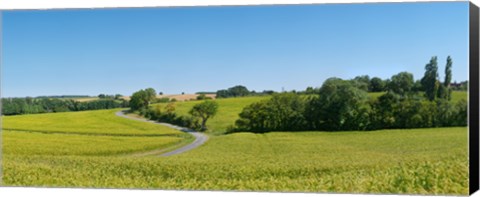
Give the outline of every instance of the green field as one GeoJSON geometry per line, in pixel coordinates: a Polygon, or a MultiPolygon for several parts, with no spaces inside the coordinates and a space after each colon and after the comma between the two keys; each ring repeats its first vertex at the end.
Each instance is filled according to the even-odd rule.
{"type": "Polygon", "coordinates": [[[202,147],[180,155],[160,158],[151,157],[137,158],[122,156],[83,156],[25,155],[12,154],[6,143],[4,162],[4,183],[8,185],[102,187],[181,189],[220,190],[337,192],[400,193],[433,194],[468,194],[468,184],[467,128],[445,128],[441,129],[388,130],[372,132],[340,132],[330,133],[308,132],[295,132],[259,134],[243,133],[213,137],[202,147]]]}
{"type": "Polygon", "coordinates": [[[118,117],[114,114],[121,109],[115,109],[113,110],[107,110],[40,114],[32,115],[10,116],[3,117],[2,124],[3,150],[5,155],[16,155],[37,156],[41,155],[56,156],[75,156],[79,155],[96,156],[102,156],[121,155],[131,153],[148,151],[182,145],[190,142],[193,140],[192,136],[167,127],[151,124],[147,124],[137,121],[118,117]]]}
{"type": "MultiPolygon", "coordinates": [[[[212,134],[218,134],[225,133],[228,126],[233,126],[235,122],[238,118],[238,114],[241,112],[244,107],[252,103],[257,102],[264,99],[269,99],[269,96],[260,96],[258,97],[245,97],[235,98],[217,99],[219,106],[217,114],[207,122],[207,126],[212,134]]],[[[204,101],[190,101],[186,102],[176,102],[175,105],[176,109],[176,113],[180,115],[188,115],[188,112],[194,105],[204,101]]],[[[155,105],[161,105],[163,108],[166,104],[164,103],[155,105]]]]}
{"type": "MultiPolygon", "coordinates": [[[[191,136],[166,127],[117,117],[114,113],[121,109],[62,113],[13,116],[3,117],[3,184],[11,186],[93,187],[110,188],[144,188],[206,190],[327,192],[441,194],[468,195],[468,180],[467,127],[421,129],[387,130],[364,132],[273,132],[264,134],[238,133],[226,135],[216,135],[233,124],[242,108],[251,103],[269,97],[246,97],[242,98],[219,99],[219,113],[208,123],[214,134],[202,147],[180,154],[168,157],[138,156],[148,151],[183,145],[192,141],[191,136]]],[[[176,102],[177,113],[184,114],[198,101],[176,102]]],[[[454,98],[460,96],[455,92],[454,98]]]]}
{"type": "Polygon", "coordinates": [[[147,124],[140,122],[117,117],[114,113],[121,110],[119,109],[115,109],[111,110],[105,110],[57,113],[40,114],[13,116],[6,116],[2,117],[2,129],[7,130],[30,131],[35,132],[54,133],[104,135],[118,135],[133,136],[137,135],[141,136],[158,135],[184,135],[182,133],[170,128],[152,124],[147,124]]]}
{"type": "Polygon", "coordinates": [[[19,155],[95,155],[99,156],[106,155],[111,155],[134,152],[139,152],[168,147],[182,142],[183,138],[173,136],[151,137],[123,136],[102,136],[80,135],[51,134],[23,132],[4,130],[3,138],[4,140],[4,148],[3,150],[6,154],[19,155]]]}
{"type": "Polygon", "coordinates": [[[452,91],[452,95],[450,96],[453,98],[451,98],[453,102],[457,102],[461,100],[462,99],[468,100],[468,92],[466,91],[452,91]]]}

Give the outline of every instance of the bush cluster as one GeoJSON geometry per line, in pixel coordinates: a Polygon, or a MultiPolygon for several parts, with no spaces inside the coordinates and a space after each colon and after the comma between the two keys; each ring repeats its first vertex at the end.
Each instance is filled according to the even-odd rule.
{"type": "Polygon", "coordinates": [[[161,105],[154,106],[156,107],[151,107],[146,110],[140,111],[140,114],[149,119],[152,120],[160,122],[164,122],[172,124],[179,126],[184,127],[195,129],[199,129],[201,126],[198,119],[195,118],[191,116],[187,116],[177,115],[175,112],[175,103],[171,102],[164,107],[163,109],[161,105]]]}

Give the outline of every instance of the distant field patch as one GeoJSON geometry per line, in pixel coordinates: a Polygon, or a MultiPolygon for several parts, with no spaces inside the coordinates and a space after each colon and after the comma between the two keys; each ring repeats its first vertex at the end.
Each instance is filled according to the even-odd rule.
{"type": "MultiPolygon", "coordinates": [[[[167,98],[174,99],[178,101],[185,101],[196,100],[197,98],[200,94],[171,94],[167,95],[157,95],[156,98],[167,98]]],[[[205,94],[206,97],[211,97],[209,98],[215,99],[216,98],[216,94],[205,94]]],[[[121,97],[126,100],[130,100],[130,97],[128,96],[121,97]]]]}
{"type": "Polygon", "coordinates": [[[86,97],[84,98],[75,98],[71,99],[79,102],[86,102],[98,100],[100,99],[97,97],[86,97]]]}
{"type": "Polygon", "coordinates": [[[51,113],[43,114],[24,115],[16,116],[6,116],[2,117],[2,128],[6,130],[37,131],[58,133],[59,132],[69,132],[79,134],[126,135],[150,135],[171,134],[186,135],[179,131],[163,126],[151,124],[146,124],[138,121],[122,118],[115,115],[115,112],[122,110],[120,109],[112,109],[110,110],[84,111],[78,112],[51,113]]]}

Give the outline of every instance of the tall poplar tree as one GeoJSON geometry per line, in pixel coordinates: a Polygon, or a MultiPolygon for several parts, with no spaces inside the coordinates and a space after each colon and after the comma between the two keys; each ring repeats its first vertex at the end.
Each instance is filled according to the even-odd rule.
{"type": "Polygon", "coordinates": [[[450,56],[448,56],[445,70],[445,76],[444,85],[446,88],[446,99],[449,100],[451,99],[451,92],[450,85],[452,78],[452,64],[453,64],[452,60],[450,56]]]}
{"type": "Polygon", "coordinates": [[[432,101],[436,98],[440,83],[438,81],[438,68],[437,57],[435,56],[433,57],[432,57],[430,61],[425,67],[425,72],[424,76],[421,80],[422,86],[423,86],[425,90],[425,94],[428,99],[432,101]]]}

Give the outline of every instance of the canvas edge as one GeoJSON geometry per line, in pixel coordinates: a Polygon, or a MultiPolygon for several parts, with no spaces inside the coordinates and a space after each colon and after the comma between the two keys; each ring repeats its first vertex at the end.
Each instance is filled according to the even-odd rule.
{"type": "Polygon", "coordinates": [[[469,55],[469,118],[468,122],[469,128],[469,169],[470,167],[469,176],[469,194],[471,195],[479,189],[480,174],[479,173],[480,164],[479,166],[479,148],[480,150],[479,141],[479,8],[474,3],[470,2],[469,7],[469,55]]]}

